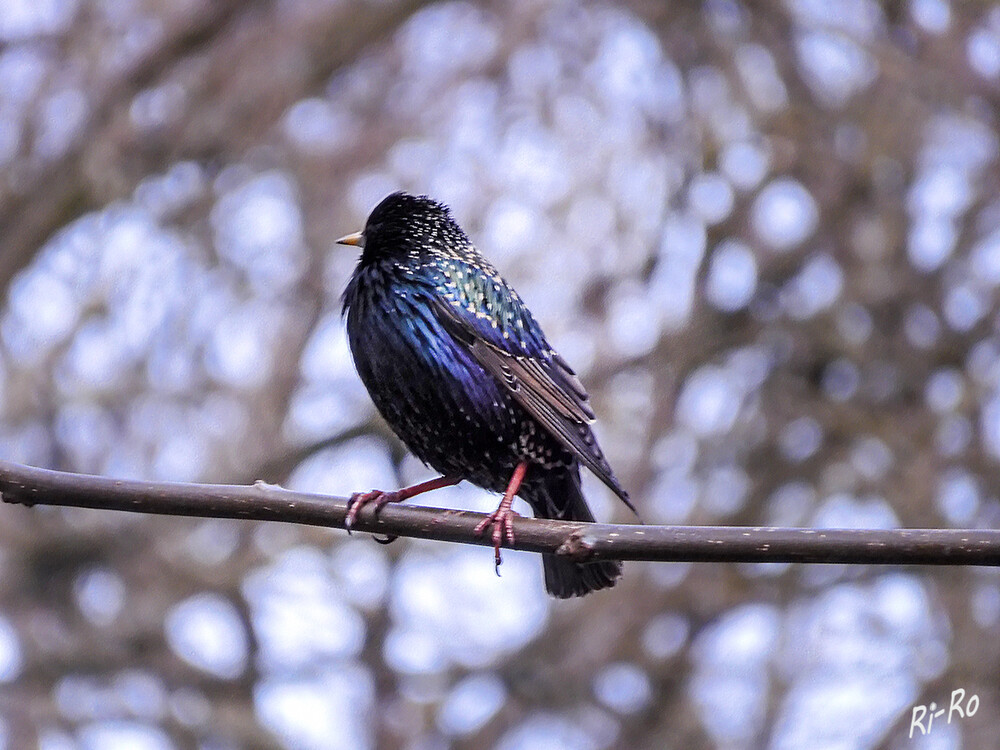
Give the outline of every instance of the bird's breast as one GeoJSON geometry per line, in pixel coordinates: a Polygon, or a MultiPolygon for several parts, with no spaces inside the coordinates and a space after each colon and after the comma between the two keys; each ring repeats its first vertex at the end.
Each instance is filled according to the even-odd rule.
{"type": "Polygon", "coordinates": [[[472,358],[466,349],[449,334],[437,319],[428,289],[402,284],[388,284],[360,291],[348,307],[347,322],[349,343],[356,366],[378,409],[405,442],[414,442],[418,424],[433,424],[444,430],[457,433],[476,428],[480,420],[501,417],[509,408],[509,398],[484,370],[472,358]]]}
{"type": "Polygon", "coordinates": [[[539,430],[505,385],[497,381],[474,359],[466,344],[455,339],[438,317],[442,302],[455,305],[455,290],[439,277],[384,274],[359,278],[345,298],[349,342],[356,367],[380,414],[414,454],[443,473],[464,476],[483,486],[492,486],[488,479],[504,475],[517,460],[527,457],[544,464],[566,460],[554,440],[539,430]]]}

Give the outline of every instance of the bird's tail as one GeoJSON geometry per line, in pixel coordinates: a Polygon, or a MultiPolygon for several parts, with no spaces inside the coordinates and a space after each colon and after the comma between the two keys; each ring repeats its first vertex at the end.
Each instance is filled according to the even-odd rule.
{"type": "MultiPolygon", "coordinates": [[[[568,521],[594,522],[594,518],[582,493],[578,468],[570,471],[549,474],[543,482],[523,487],[520,494],[531,506],[536,517],[568,521]]],[[[546,589],[552,595],[559,598],[570,598],[613,586],[622,573],[621,563],[617,561],[602,561],[587,563],[575,562],[563,556],[547,553],[542,555],[546,589]]]]}

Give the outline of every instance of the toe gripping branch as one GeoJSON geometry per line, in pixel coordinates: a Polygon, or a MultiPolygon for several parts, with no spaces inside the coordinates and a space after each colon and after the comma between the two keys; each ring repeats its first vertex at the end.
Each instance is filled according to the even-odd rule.
{"type": "Polygon", "coordinates": [[[495,568],[498,576],[502,560],[500,551],[504,538],[512,545],[515,540],[513,528],[513,519],[520,515],[511,509],[514,497],[518,492],[526,474],[528,466],[528,461],[521,461],[514,470],[498,508],[475,527],[474,532],[480,536],[492,524],[492,538],[495,555],[495,568]]]}
{"type": "MultiPolygon", "coordinates": [[[[362,508],[366,505],[373,504],[376,515],[388,503],[400,502],[420,494],[456,484],[462,479],[455,477],[443,476],[395,491],[372,490],[368,492],[357,492],[352,494],[348,501],[348,511],[345,521],[345,529],[350,534],[362,508]]],[[[375,538],[379,543],[387,544],[394,540],[394,536],[388,536],[383,539],[375,538]]]]}

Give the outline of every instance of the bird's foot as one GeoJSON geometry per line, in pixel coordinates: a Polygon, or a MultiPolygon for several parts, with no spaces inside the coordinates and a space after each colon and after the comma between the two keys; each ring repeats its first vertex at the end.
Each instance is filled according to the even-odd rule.
{"type": "Polygon", "coordinates": [[[502,563],[501,548],[505,536],[511,546],[515,541],[513,526],[513,519],[521,515],[511,509],[508,504],[501,503],[500,507],[488,516],[475,527],[474,533],[481,536],[488,527],[492,525],[492,538],[495,555],[495,567],[499,576],[499,567],[502,563]]]}
{"type": "Polygon", "coordinates": [[[372,490],[368,492],[357,492],[352,494],[348,501],[348,511],[345,521],[345,528],[350,535],[353,526],[357,519],[362,508],[366,505],[374,504],[376,514],[387,504],[405,499],[399,491],[390,491],[372,490]]]}
{"type": "MultiPolygon", "coordinates": [[[[361,509],[368,504],[374,504],[376,514],[388,503],[400,502],[420,494],[436,489],[453,485],[461,481],[461,477],[453,477],[443,476],[391,492],[375,490],[353,493],[348,501],[348,513],[345,520],[345,527],[349,534],[359,515],[361,509]]],[[[388,543],[396,538],[389,535],[385,540],[377,540],[383,543],[388,543]]]]}
{"type": "Polygon", "coordinates": [[[499,567],[502,562],[500,551],[505,535],[509,544],[513,545],[515,541],[513,526],[513,519],[520,515],[512,510],[513,498],[518,492],[527,471],[528,465],[527,461],[521,461],[514,470],[498,508],[474,528],[474,534],[481,535],[492,524],[492,538],[495,555],[495,570],[499,576],[499,567]]]}

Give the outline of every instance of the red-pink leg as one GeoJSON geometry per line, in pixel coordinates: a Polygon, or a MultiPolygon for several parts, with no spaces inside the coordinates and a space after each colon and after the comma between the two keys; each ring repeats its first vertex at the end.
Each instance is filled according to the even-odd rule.
{"type": "Polygon", "coordinates": [[[497,509],[476,526],[474,530],[476,534],[482,534],[488,526],[492,524],[492,539],[495,552],[495,565],[498,569],[502,561],[500,550],[505,535],[510,544],[514,544],[513,519],[519,515],[511,509],[513,499],[519,490],[525,476],[528,466],[528,461],[522,461],[515,468],[502,499],[497,509]]]}
{"type": "Polygon", "coordinates": [[[400,502],[420,494],[455,484],[461,481],[461,478],[444,476],[426,481],[412,486],[389,492],[377,490],[363,493],[359,492],[352,494],[348,502],[349,509],[345,522],[345,527],[349,534],[357,518],[362,507],[369,504],[374,504],[376,513],[387,504],[393,502],[400,502]]]}

